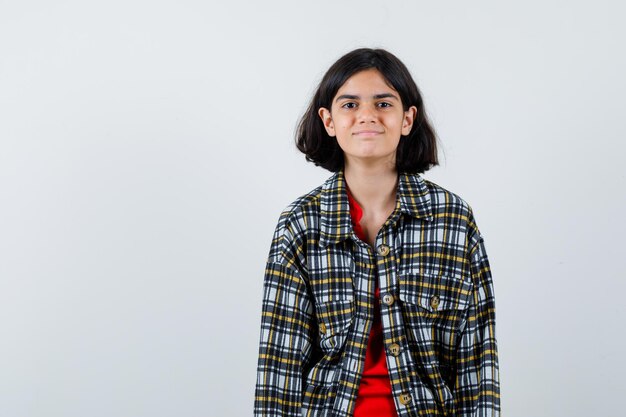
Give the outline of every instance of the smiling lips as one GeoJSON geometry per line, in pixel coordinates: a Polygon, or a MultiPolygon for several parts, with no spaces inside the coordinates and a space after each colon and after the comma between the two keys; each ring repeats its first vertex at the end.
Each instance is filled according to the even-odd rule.
{"type": "Polygon", "coordinates": [[[358,136],[367,137],[379,135],[383,133],[383,132],[372,130],[365,130],[361,131],[358,131],[353,133],[353,135],[358,136]]]}

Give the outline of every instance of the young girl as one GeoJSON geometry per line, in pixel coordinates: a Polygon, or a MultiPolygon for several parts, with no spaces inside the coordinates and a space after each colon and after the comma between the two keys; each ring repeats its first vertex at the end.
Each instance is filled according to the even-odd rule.
{"type": "Polygon", "coordinates": [[[426,117],[420,92],[405,65],[385,49],[362,49],[351,51],[333,64],[325,75],[298,127],[297,146],[309,161],[334,173],[325,183],[295,200],[280,215],[266,263],[254,416],[499,416],[500,404],[493,284],[485,247],[470,206],[461,197],[418,175],[438,164],[436,137],[426,117]]]}

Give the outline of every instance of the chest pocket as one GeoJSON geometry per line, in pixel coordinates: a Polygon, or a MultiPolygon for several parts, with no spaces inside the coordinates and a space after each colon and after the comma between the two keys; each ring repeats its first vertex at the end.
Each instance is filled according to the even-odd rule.
{"type": "Polygon", "coordinates": [[[408,329],[409,342],[417,347],[418,352],[431,352],[435,357],[422,358],[422,360],[432,361],[445,368],[449,367],[454,360],[458,340],[465,323],[467,311],[471,304],[473,287],[470,280],[459,277],[425,274],[407,274],[399,277],[399,297],[403,304],[403,317],[408,329]]]}
{"type": "Polygon", "coordinates": [[[345,344],[353,320],[354,312],[354,307],[353,300],[343,300],[329,301],[316,304],[316,314],[318,323],[319,345],[321,350],[328,360],[334,359],[340,356],[342,349],[345,344]]]}

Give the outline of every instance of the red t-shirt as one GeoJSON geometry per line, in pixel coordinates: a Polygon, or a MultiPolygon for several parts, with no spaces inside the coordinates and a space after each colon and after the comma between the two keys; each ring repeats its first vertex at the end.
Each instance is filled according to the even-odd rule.
{"type": "MultiPolygon", "coordinates": [[[[386,363],[379,304],[380,290],[376,280],[374,317],[368,341],[365,359],[364,369],[359,389],[354,412],[354,417],[397,417],[386,363]]],[[[350,206],[350,212],[355,233],[361,240],[366,241],[365,235],[361,227],[360,222],[363,213],[361,208],[348,190],[348,195],[350,206]]]]}

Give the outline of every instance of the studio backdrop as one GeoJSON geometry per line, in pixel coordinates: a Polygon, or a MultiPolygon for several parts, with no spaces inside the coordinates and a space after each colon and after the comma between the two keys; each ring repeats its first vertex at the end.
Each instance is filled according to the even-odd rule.
{"type": "Polygon", "coordinates": [[[250,416],[254,398],[264,268],[279,213],[292,201],[323,183],[332,173],[305,161],[294,145],[294,129],[325,69],[340,56],[357,47],[385,47],[408,66],[424,97],[426,111],[440,140],[440,165],[422,175],[459,195],[473,207],[491,264],[494,284],[503,414],[512,417],[622,417],[624,361],[626,193],[624,102],[626,72],[624,6],[618,1],[435,2],[415,1],[216,2],[119,0],[92,2],[0,1],[0,417],[89,417],[250,416]]]}

